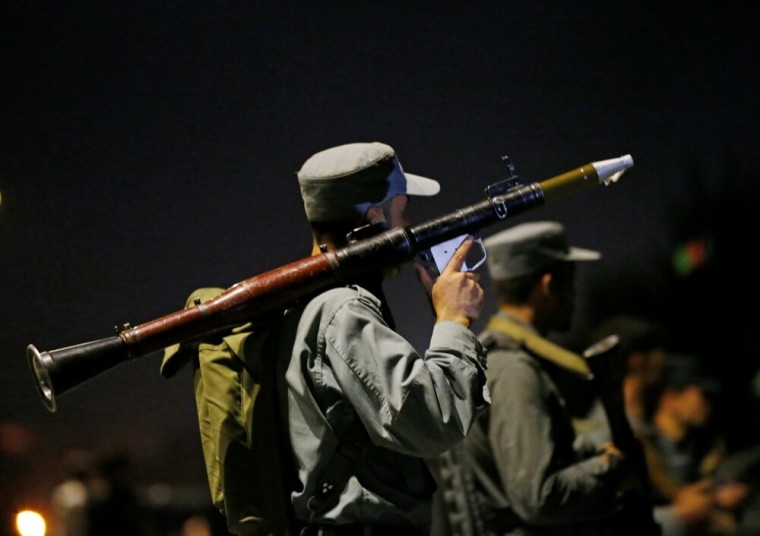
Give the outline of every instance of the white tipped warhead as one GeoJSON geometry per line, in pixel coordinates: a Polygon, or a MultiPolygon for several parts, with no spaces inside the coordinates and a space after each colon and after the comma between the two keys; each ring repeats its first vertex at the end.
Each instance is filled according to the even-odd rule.
{"type": "Polygon", "coordinates": [[[605,186],[618,181],[621,175],[628,169],[633,166],[634,163],[631,155],[629,154],[616,158],[594,162],[592,164],[596,170],[601,184],[602,182],[605,186]]]}

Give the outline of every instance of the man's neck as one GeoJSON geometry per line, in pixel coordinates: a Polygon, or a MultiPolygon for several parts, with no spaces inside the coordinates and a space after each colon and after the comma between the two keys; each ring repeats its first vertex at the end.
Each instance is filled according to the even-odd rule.
{"type": "Polygon", "coordinates": [[[499,304],[499,311],[512,317],[526,324],[533,326],[540,334],[545,335],[544,331],[542,330],[540,326],[535,325],[536,318],[535,309],[528,305],[499,304]]]}

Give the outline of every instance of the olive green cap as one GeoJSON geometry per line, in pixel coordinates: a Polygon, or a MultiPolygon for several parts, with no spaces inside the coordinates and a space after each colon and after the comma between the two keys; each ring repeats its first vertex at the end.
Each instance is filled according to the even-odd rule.
{"type": "Polygon", "coordinates": [[[596,251],[569,245],[563,225],[557,222],[547,221],[540,221],[517,225],[491,236],[483,241],[488,255],[487,262],[490,278],[495,281],[510,279],[541,271],[560,261],[593,261],[601,258],[601,254],[596,251]]]}
{"type": "Polygon", "coordinates": [[[368,208],[381,203],[395,195],[428,196],[437,194],[440,189],[439,183],[432,179],[404,172],[393,148],[383,143],[374,142],[370,143],[351,143],[330,148],[312,155],[302,166],[297,175],[307,218],[311,221],[320,222],[345,219],[364,215],[368,208]]]}

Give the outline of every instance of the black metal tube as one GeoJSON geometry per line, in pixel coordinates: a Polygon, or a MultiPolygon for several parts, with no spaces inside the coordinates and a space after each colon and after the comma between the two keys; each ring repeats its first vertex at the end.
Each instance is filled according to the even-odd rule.
{"type": "Polygon", "coordinates": [[[93,341],[55,350],[40,352],[31,343],[27,348],[27,359],[38,391],[45,405],[51,412],[55,412],[57,408],[56,397],[63,394],[123,362],[129,359],[129,349],[119,335],[107,338],[93,341]]]}

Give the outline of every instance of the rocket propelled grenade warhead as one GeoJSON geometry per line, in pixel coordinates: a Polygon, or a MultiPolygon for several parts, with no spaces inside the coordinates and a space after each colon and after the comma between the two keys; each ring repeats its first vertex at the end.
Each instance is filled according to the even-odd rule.
{"type": "Polygon", "coordinates": [[[629,154],[616,158],[593,162],[592,165],[596,170],[599,177],[600,184],[608,185],[617,181],[624,172],[631,167],[633,167],[633,160],[631,155],[629,154]]]}
{"type": "Polygon", "coordinates": [[[621,157],[592,162],[539,183],[543,192],[546,201],[551,202],[575,193],[587,188],[601,184],[608,185],[617,181],[624,172],[634,164],[630,153],[621,157]]]}

